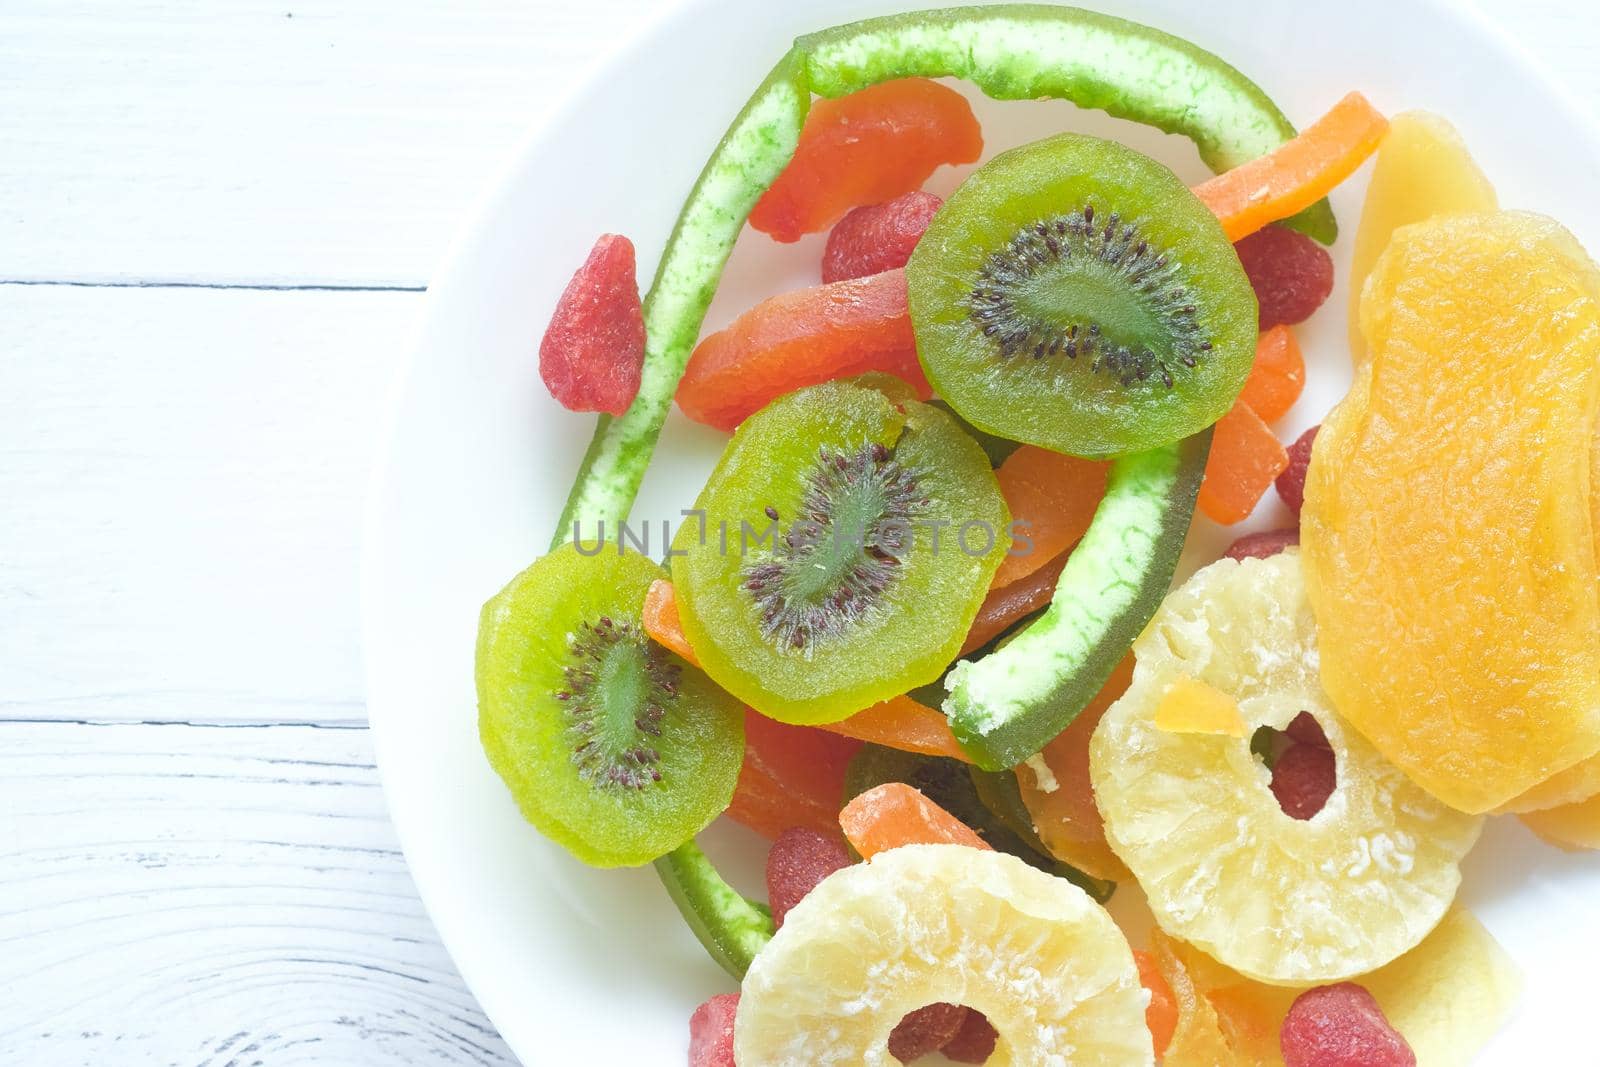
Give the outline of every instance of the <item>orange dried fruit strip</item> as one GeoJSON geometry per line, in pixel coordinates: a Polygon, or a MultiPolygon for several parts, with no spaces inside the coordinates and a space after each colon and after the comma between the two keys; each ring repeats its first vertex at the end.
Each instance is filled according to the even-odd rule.
{"type": "Polygon", "coordinates": [[[887,373],[908,383],[920,400],[932,395],[919,363],[909,315],[904,271],[894,271],[780,294],[757,304],[724,329],[702,338],[691,356],[675,393],[678,406],[693,420],[728,432],[773,400],[808,385],[875,372],[887,373]]]}
{"type": "Polygon", "coordinates": [[[819,729],[909,752],[953,758],[968,763],[970,759],[956,740],[943,713],[908,696],[899,696],[872,706],[842,720],[820,725],[819,729]]]}
{"type": "Polygon", "coordinates": [[[1388,127],[1387,120],[1359,92],[1352,92],[1339,101],[1331,110],[1291,140],[1267,154],[1217,176],[1195,187],[1193,191],[1218,216],[1229,239],[1235,242],[1270,223],[1288,217],[1317,202],[1350,175],[1376,149],[1388,127]]]}
{"type": "Polygon", "coordinates": [[[1013,530],[1025,536],[1028,542],[1015,545],[1016,554],[1005,557],[990,585],[998,590],[1039,570],[1083,537],[1105,492],[1109,462],[1076,458],[1031,445],[1023,445],[1006,458],[994,472],[1012,516],[1013,530]]]}
{"type": "Polygon", "coordinates": [[[990,850],[990,846],[973,830],[911,786],[902,783],[891,782],[867,790],[850,801],[839,814],[839,823],[851,844],[865,859],[897,847],[920,844],[947,844],[962,845],[982,850],[990,850]]]}

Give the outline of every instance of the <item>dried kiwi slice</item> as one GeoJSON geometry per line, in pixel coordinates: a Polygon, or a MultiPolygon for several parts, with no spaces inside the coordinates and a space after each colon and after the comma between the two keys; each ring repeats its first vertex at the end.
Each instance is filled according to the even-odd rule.
{"type": "Polygon", "coordinates": [[[693,520],[683,525],[674,543],[671,563],[683,627],[708,674],[730,692],[774,719],[804,724],[834,721],[935,678],[955,656],[1009,543],[1009,516],[986,455],[949,415],[927,405],[848,382],[831,382],[785,396],[742,423],[701,494],[693,520]]]}
{"type": "Polygon", "coordinates": [[[648,586],[666,572],[648,558],[612,544],[562,545],[519,574],[483,608],[476,659],[480,736],[488,758],[533,826],[589,865],[608,867],[645,864],[681,845],[723,811],[731,799],[743,757],[743,706],[693,668],[644,637],[639,614],[648,586]]]}
{"type": "Polygon", "coordinates": [[[911,311],[921,362],[936,389],[965,420],[987,432],[1082,457],[1118,456],[1171,444],[1210,425],[1230,408],[1251,368],[1258,326],[1255,296],[1237,257],[1213,214],[1163,165],[1119,144],[1078,134],[1062,134],[1003,153],[973,174],[940,209],[907,266],[911,311]]]}

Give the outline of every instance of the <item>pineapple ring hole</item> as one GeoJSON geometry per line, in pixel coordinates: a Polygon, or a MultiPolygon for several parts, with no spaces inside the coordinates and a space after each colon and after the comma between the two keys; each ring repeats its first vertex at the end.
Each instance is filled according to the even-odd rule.
{"type": "Polygon", "coordinates": [[[1320,722],[1309,712],[1302,711],[1282,730],[1267,726],[1260,727],[1251,735],[1250,750],[1255,759],[1266,769],[1270,778],[1269,788],[1285,815],[1300,821],[1309,820],[1321,811],[1338,785],[1337,762],[1320,722]]]}

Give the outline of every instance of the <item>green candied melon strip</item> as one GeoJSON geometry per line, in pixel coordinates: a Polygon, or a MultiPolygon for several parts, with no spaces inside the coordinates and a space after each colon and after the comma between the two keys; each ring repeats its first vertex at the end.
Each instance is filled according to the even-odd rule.
{"type": "Polygon", "coordinates": [[[1015,639],[979,660],[959,662],[946,679],[950,694],[943,705],[957,739],[980,768],[993,771],[1021,764],[1061,732],[1096,695],[1158,607],[1169,586],[1187,534],[1210,443],[1210,429],[1173,445],[1123,457],[1112,462],[1106,493],[1085,536],[1069,557],[1049,610],[1015,639]]]}
{"type": "Polygon", "coordinates": [[[571,538],[580,519],[591,531],[602,521],[613,525],[628,516],[727,259],[750,210],[793,155],[811,101],[799,55],[791,52],[775,67],[737,117],[692,187],[668,242],[643,306],[646,348],[639,392],[622,417],[601,416],[554,534],[552,548],[571,538]]]}
{"type": "MultiPolygon", "coordinates": [[[[841,96],[890,78],[955,76],[972,82],[990,97],[1002,100],[1060,98],[1192,139],[1206,165],[1219,173],[1266,154],[1296,135],[1296,129],[1260,87],[1215,55],[1183,39],[1134,22],[1081,9],[1038,4],[1004,4],[979,8],[959,7],[879,17],[815,33],[797,40],[811,90],[825,97],[841,96]]],[[[1332,244],[1338,231],[1331,207],[1324,199],[1286,222],[1324,244],[1332,244]]]]}
{"type": "Polygon", "coordinates": [[[755,956],[775,934],[770,908],[749,900],[728,885],[694,841],[690,842],[654,862],[657,872],[683,917],[714,960],[736,979],[742,979],[755,956]]]}

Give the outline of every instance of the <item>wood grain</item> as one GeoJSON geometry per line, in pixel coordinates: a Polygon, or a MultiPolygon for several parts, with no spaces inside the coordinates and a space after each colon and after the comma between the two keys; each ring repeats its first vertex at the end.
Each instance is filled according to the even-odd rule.
{"type": "Polygon", "coordinates": [[[7,354],[0,367],[0,648],[5,649],[0,714],[5,718],[359,723],[363,721],[357,618],[359,529],[380,411],[422,300],[418,294],[0,286],[0,315],[7,354]]]}
{"type": "Polygon", "coordinates": [[[427,921],[388,823],[365,728],[225,727],[11,723],[0,728],[0,1004],[0,1063],[45,1065],[174,1063],[216,1065],[320,1063],[500,1065],[515,1062],[461,985],[427,921]]]}

